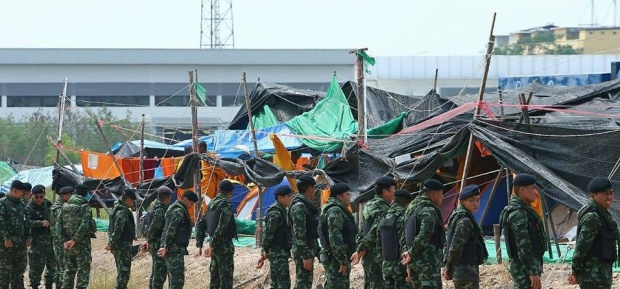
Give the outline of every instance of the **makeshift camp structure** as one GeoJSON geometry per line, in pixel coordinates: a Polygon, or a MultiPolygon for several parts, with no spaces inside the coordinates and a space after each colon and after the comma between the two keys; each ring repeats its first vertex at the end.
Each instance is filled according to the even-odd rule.
{"type": "MultiPolygon", "coordinates": [[[[255,187],[247,193],[245,197],[240,203],[237,209],[237,219],[249,219],[256,220],[256,212],[258,208],[258,196],[259,188],[255,187]]],[[[290,186],[290,185],[287,179],[283,179],[278,185],[263,188],[262,197],[262,212],[266,212],[266,211],[276,200],[274,193],[275,189],[280,186],[290,186]]]]}

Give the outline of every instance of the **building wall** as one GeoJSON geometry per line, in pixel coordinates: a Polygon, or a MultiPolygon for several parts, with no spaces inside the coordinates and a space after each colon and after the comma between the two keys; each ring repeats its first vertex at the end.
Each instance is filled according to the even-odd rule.
{"type": "Polygon", "coordinates": [[[583,53],[588,54],[616,54],[620,53],[620,27],[615,29],[593,29],[583,30],[580,35],[583,42],[583,53]]]}

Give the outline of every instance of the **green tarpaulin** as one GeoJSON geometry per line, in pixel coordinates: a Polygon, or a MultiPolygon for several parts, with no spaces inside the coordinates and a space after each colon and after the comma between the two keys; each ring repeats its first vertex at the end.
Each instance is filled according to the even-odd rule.
{"type": "Polygon", "coordinates": [[[0,184],[5,181],[16,175],[16,172],[9,166],[7,162],[0,162],[0,184]]]}
{"type": "MultiPolygon", "coordinates": [[[[258,113],[252,116],[252,118],[255,129],[260,129],[269,127],[274,126],[279,124],[279,122],[277,118],[268,105],[265,104],[258,112],[258,113]]],[[[247,129],[250,130],[251,128],[249,123],[247,129]]]]}
{"type": "Polygon", "coordinates": [[[337,81],[336,76],[334,76],[329,87],[325,98],[322,100],[310,111],[297,116],[290,120],[286,123],[296,135],[303,136],[308,136],[311,138],[301,138],[301,142],[312,149],[324,152],[334,151],[338,149],[343,145],[343,141],[348,140],[358,131],[358,125],[354,118],[346,98],[337,81]]]}
{"type": "Polygon", "coordinates": [[[384,124],[374,128],[370,129],[367,133],[369,138],[378,139],[384,138],[391,135],[395,133],[402,123],[403,119],[407,117],[408,112],[402,112],[399,116],[389,121],[384,124]]]}

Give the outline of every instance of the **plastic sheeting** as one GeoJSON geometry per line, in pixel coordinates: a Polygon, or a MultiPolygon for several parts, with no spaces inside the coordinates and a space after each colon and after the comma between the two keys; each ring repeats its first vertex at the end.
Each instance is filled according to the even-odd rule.
{"type": "MultiPolygon", "coordinates": [[[[53,182],[52,172],[55,168],[52,166],[40,168],[21,171],[16,174],[12,177],[5,181],[0,189],[0,192],[7,193],[9,192],[11,183],[13,180],[17,180],[30,183],[34,186],[37,185],[42,185],[46,187],[51,187],[53,182]]],[[[81,169],[81,165],[76,165],[77,170],[81,169]]]]}
{"type": "Polygon", "coordinates": [[[7,162],[1,162],[0,160],[0,182],[3,182],[9,179],[15,175],[16,173],[7,162]]]}
{"type": "MultiPolygon", "coordinates": [[[[266,103],[262,108],[257,114],[252,116],[254,128],[256,129],[260,129],[278,125],[280,122],[270,108],[266,103]]],[[[251,129],[250,125],[248,124],[247,130],[251,129]]]]}
{"type": "MultiPolygon", "coordinates": [[[[248,153],[253,156],[254,152],[252,133],[248,130],[219,130],[214,133],[214,146],[213,153],[217,154],[222,157],[228,157],[233,158],[245,153],[248,153]]],[[[284,124],[278,125],[261,129],[256,131],[256,138],[259,151],[266,153],[274,153],[275,149],[272,142],[269,137],[271,133],[278,135],[285,147],[290,150],[298,148],[302,146],[301,140],[293,136],[296,134],[292,132],[291,129],[284,124]]]]}
{"type": "MultiPolygon", "coordinates": [[[[168,145],[161,143],[149,140],[144,140],[144,144],[145,156],[148,158],[155,158],[174,157],[183,155],[183,148],[178,146],[168,145]]],[[[111,149],[114,154],[118,157],[124,158],[125,157],[140,157],[140,146],[141,144],[139,140],[135,141],[118,142],[113,145],[111,149]]]]}

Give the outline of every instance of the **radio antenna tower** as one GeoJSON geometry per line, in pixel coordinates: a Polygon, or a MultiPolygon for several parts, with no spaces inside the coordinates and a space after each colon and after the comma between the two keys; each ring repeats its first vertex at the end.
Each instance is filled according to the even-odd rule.
{"type": "Polygon", "coordinates": [[[221,49],[230,48],[234,48],[234,40],[233,17],[232,0],[201,0],[201,16],[200,39],[200,48],[221,49]]]}

